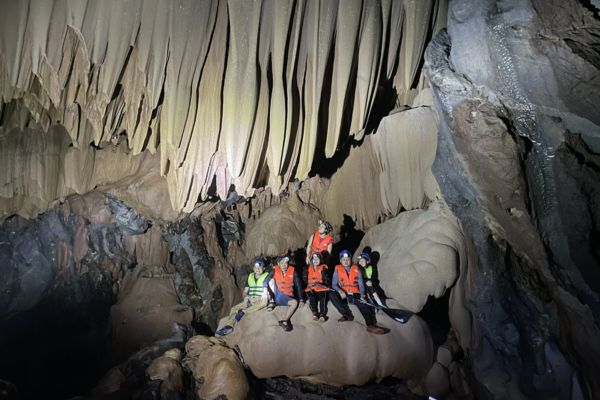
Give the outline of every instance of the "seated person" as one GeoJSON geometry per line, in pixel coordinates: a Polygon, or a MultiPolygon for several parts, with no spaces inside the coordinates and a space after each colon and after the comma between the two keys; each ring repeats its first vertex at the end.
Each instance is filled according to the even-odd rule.
{"type": "Polygon", "coordinates": [[[255,259],[252,265],[254,273],[250,273],[247,280],[247,284],[244,290],[244,301],[232,307],[227,321],[224,327],[215,333],[215,336],[224,336],[232,332],[235,324],[238,321],[246,314],[259,310],[267,306],[268,298],[267,284],[268,284],[268,274],[265,270],[265,262],[261,259],[255,259]]]}
{"type": "Polygon", "coordinates": [[[305,290],[309,299],[309,307],[312,312],[314,320],[318,320],[322,322],[326,321],[327,307],[326,308],[327,294],[329,290],[327,271],[328,267],[322,261],[322,256],[318,253],[314,253],[311,258],[311,265],[307,266],[305,274],[305,281],[307,282],[307,286],[305,290]]]}
{"type": "Polygon", "coordinates": [[[384,306],[378,294],[373,282],[373,266],[369,263],[371,263],[371,259],[368,253],[363,252],[359,255],[357,259],[359,264],[362,268],[362,273],[364,282],[366,286],[365,290],[367,294],[374,303],[380,306],[384,306]]]}
{"type": "Polygon", "coordinates": [[[323,252],[327,251],[327,254],[331,254],[333,243],[333,238],[331,234],[332,230],[332,226],[326,221],[319,220],[318,229],[309,237],[306,252],[307,255],[305,260],[307,265],[310,264],[310,258],[312,254],[317,253],[323,254],[323,252]]]}
{"type": "Polygon", "coordinates": [[[350,309],[348,303],[352,303],[356,305],[363,316],[364,317],[368,332],[376,334],[383,334],[387,332],[384,329],[376,325],[375,313],[373,307],[364,302],[365,296],[364,284],[360,268],[356,265],[351,265],[351,253],[345,249],[340,252],[340,264],[336,265],[332,281],[332,287],[334,290],[330,296],[331,301],[336,308],[342,315],[338,322],[352,321],[354,318],[350,309]]]}
{"type": "Polygon", "coordinates": [[[279,325],[286,331],[290,331],[294,328],[291,323],[291,318],[298,306],[298,298],[300,298],[302,307],[305,303],[304,294],[301,283],[295,270],[294,266],[289,266],[289,257],[285,256],[280,258],[278,265],[275,266],[268,287],[271,292],[272,300],[268,308],[269,312],[273,310],[275,306],[289,306],[285,319],[279,321],[279,325]]]}

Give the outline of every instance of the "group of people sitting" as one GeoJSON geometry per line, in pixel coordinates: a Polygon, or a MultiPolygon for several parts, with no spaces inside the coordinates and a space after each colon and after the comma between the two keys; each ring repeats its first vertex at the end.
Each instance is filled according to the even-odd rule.
{"type": "Polygon", "coordinates": [[[232,308],[228,319],[223,328],[216,332],[217,337],[232,333],[235,323],[245,315],[266,307],[269,312],[278,306],[288,306],[285,318],[278,322],[285,332],[293,329],[291,319],[299,306],[303,307],[308,297],[309,306],[313,319],[322,322],[327,321],[327,304],[329,300],[342,316],[338,322],[352,321],[354,317],[348,304],[355,304],[365,320],[368,332],[375,334],[385,334],[387,330],[376,325],[375,308],[383,305],[373,284],[373,269],[369,254],[363,253],[357,258],[359,265],[352,265],[352,253],[343,249],[339,254],[339,264],[335,267],[330,283],[327,263],[324,262],[324,255],[331,254],[333,242],[331,225],[325,221],[319,221],[318,230],[309,238],[306,253],[306,269],[301,280],[295,267],[290,264],[290,257],[284,256],[279,258],[271,273],[266,272],[266,262],[261,259],[255,259],[252,264],[253,272],[249,275],[244,292],[244,301],[232,308]]]}

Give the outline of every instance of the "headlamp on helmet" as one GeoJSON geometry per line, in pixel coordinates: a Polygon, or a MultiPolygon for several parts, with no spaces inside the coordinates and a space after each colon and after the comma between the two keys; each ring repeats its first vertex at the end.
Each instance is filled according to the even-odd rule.
{"type": "Polygon", "coordinates": [[[343,250],[339,253],[339,257],[340,259],[344,258],[348,258],[351,259],[352,255],[348,250],[343,250]]]}

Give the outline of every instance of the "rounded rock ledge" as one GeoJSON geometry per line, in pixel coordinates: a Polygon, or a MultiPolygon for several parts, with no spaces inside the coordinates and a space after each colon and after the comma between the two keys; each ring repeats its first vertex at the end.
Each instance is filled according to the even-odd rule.
{"type": "Polygon", "coordinates": [[[230,348],[238,347],[244,362],[255,376],[262,379],[279,376],[302,379],[316,384],[323,383],[336,386],[351,385],[361,385],[388,377],[405,379],[418,385],[428,373],[433,363],[434,353],[433,344],[427,324],[415,314],[404,324],[400,324],[381,312],[376,315],[379,326],[390,329],[385,335],[375,335],[367,332],[363,317],[355,306],[350,306],[355,318],[353,322],[337,322],[341,316],[330,303],[328,314],[329,319],[325,322],[314,321],[307,305],[298,309],[292,318],[293,330],[285,333],[277,322],[284,318],[285,310],[282,306],[269,313],[265,308],[245,317],[237,323],[233,332],[223,338],[230,348]]]}

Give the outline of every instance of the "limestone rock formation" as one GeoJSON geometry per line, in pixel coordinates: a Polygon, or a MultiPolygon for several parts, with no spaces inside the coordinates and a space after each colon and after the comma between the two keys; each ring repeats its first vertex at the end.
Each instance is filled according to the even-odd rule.
{"type": "MultiPolygon", "coordinates": [[[[160,174],[165,176],[173,209],[191,211],[200,197],[202,201],[215,194],[225,200],[231,184],[242,195],[251,195],[254,189],[268,184],[277,194],[294,178],[305,179],[313,167],[313,159],[324,154],[330,158],[349,135],[361,139],[370,120],[380,86],[395,84],[407,104],[416,93],[414,86],[422,86],[421,59],[430,34],[444,25],[448,1],[299,1],[293,2],[217,0],[166,2],[137,0],[125,3],[119,1],[39,2],[6,2],[2,3],[0,54],[0,113],[4,122],[0,134],[37,123],[40,136],[57,124],[65,127],[77,157],[85,157],[90,143],[102,147],[125,138],[132,157],[146,151],[160,154],[160,174]]],[[[56,196],[40,197],[47,202],[56,199],[70,186],[58,185],[56,196]]],[[[47,170],[48,185],[58,177],[56,166],[47,170]]],[[[9,169],[9,182],[15,172],[9,169]]]]}
{"type": "Polygon", "coordinates": [[[585,398],[598,398],[597,361],[600,357],[599,296],[591,271],[599,266],[596,249],[598,212],[597,145],[600,135],[598,110],[589,107],[599,97],[597,50],[585,45],[600,26],[596,13],[580,1],[560,1],[560,9],[538,1],[518,1],[499,8],[493,1],[455,1],[450,3],[448,29],[435,38],[426,53],[426,64],[441,122],[437,156],[433,170],[446,202],[462,223],[467,237],[471,239],[467,272],[460,277],[451,302],[451,316],[470,314],[472,323],[453,324],[462,347],[472,355],[475,396],[483,398],[570,398],[581,392],[585,398]]]}
{"type": "Polygon", "coordinates": [[[245,362],[256,377],[263,378],[284,375],[293,378],[299,378],[314,383],[326,383],[332,385],[360,385],[386,377],[395,377],[414,381],[418,383],[426,376],[433,362],[433,346],[426,323],[417,316],[411,317],[406,324],[399,324],[382,313],[377,314],[378,325],[391,329],[389,333],[381,336],[368,333],[358,310],[351,306],[355,317],[355,322],[336,322],[341,315],[330,304],[328,314],[329,320],[323,323],[312,320],[312,315],[306,306],[298,310],[292,318],[293,330],[285,333],[277,323],[285,315],[285,308],[278,307],[272,313],[264,309],[246,316],[237,323],[233,332],[225,337],[228,347],[238,346],[245,362]]]}
{"type": "Polygon", "coordinates": [[[160,357],[154,360],[146,370],[146,373],[150,380],[154,380],[161,381],[161,395],[165,396],[170,392],[176,392],[178,393],[183,391],[183,386],[182,369],[180,364],[181,360],[181,351],[176,348],[167,351],[160,357]]]}
{"type": "Polygon", "coordinates": [[[429,209],[403,212],[396,217],[373,227],[365,235],[359,246],[360,250],[368,246],[373,253],[378,253],[377,269],[380,283],[387,296],[396,300],[405,308],[414,312],[419,312],[427,301],[429,296],[440,297],[453,285],[461,269],[465,269],[467,260],[462,231],[458,221],[443,204],[436,202],[431,205],[429,209]]]}
{"type": "Polygon", "coordinates": [[[195,392],[198,399],[213,399],[224,398],[235,400],[247,399],[249,388],[244,369],[234,351],[226,346],[222,340],[215,337],[195,336],[186,343],[186,356],[183,362],[186,369],[190,371],[195,381],[195,392]]]}
{"type": "Polygon", "coordinates": [[[366,137],[360,147],[353,148],[340,169],[331,177],[331,181],[324,199],[321,203],[317,203],[327,217],[335,225],[341,225],[344,215],[351,217],[360,229],[374,226],[382,216],[396,216],[403,209],[413,209],[422,207],[437,196],[438,188],[431,172],[431,166],[434,161],[437,142],[436,114],[430,107],[425,106],[395,113],[383,118],[376,132],[366,137]]]}
{"type": "Polygon", "coordinates": [[[124,141],[105,149],[96,149],[89,146],[75,147],[71,146],[71,139],[63,127],[54,124],[45,133],[38,127],[19,129],[8,129],[4,126],[0,127],[1,146],[0,151],[0,220],[12,214],[18,214],[26,218],[33,218],[73,193],[84,194],[96,189],[114,194],[150,218],[165,220],[175,219],[178,215],[171,207],[166,183],[159,173],[159,158],[146,152],[134,157],[124,141]]]}
{"type": "Polygon", "coordinates": [[[303,246],[316,228],[319,218],[319,214],[317,210],[302,202],[295,192],[288,200],[267,209],[255,220],[248,223],[247,228],[247,238],[245,246],[246,255],[250,257],[265,256],[277,256],[286,254],[288,250],[303,246]]]}
{"type": "Polygon", "coordinates": [[[161,268],[153,269],[138,268],[126,274],[121,285],[119,298],[116,304],[111,307],[111,316],[114,339],[112,347],[112,356],[115,360],[120,361],[141,348],[148,346],[160,339],[170,336],[173,323],[179,323],[185,326],[191,325],[193,314],[189,306],[180,304],[177,295],[174,282],[171,274],[163,274],[161,268]]]}

